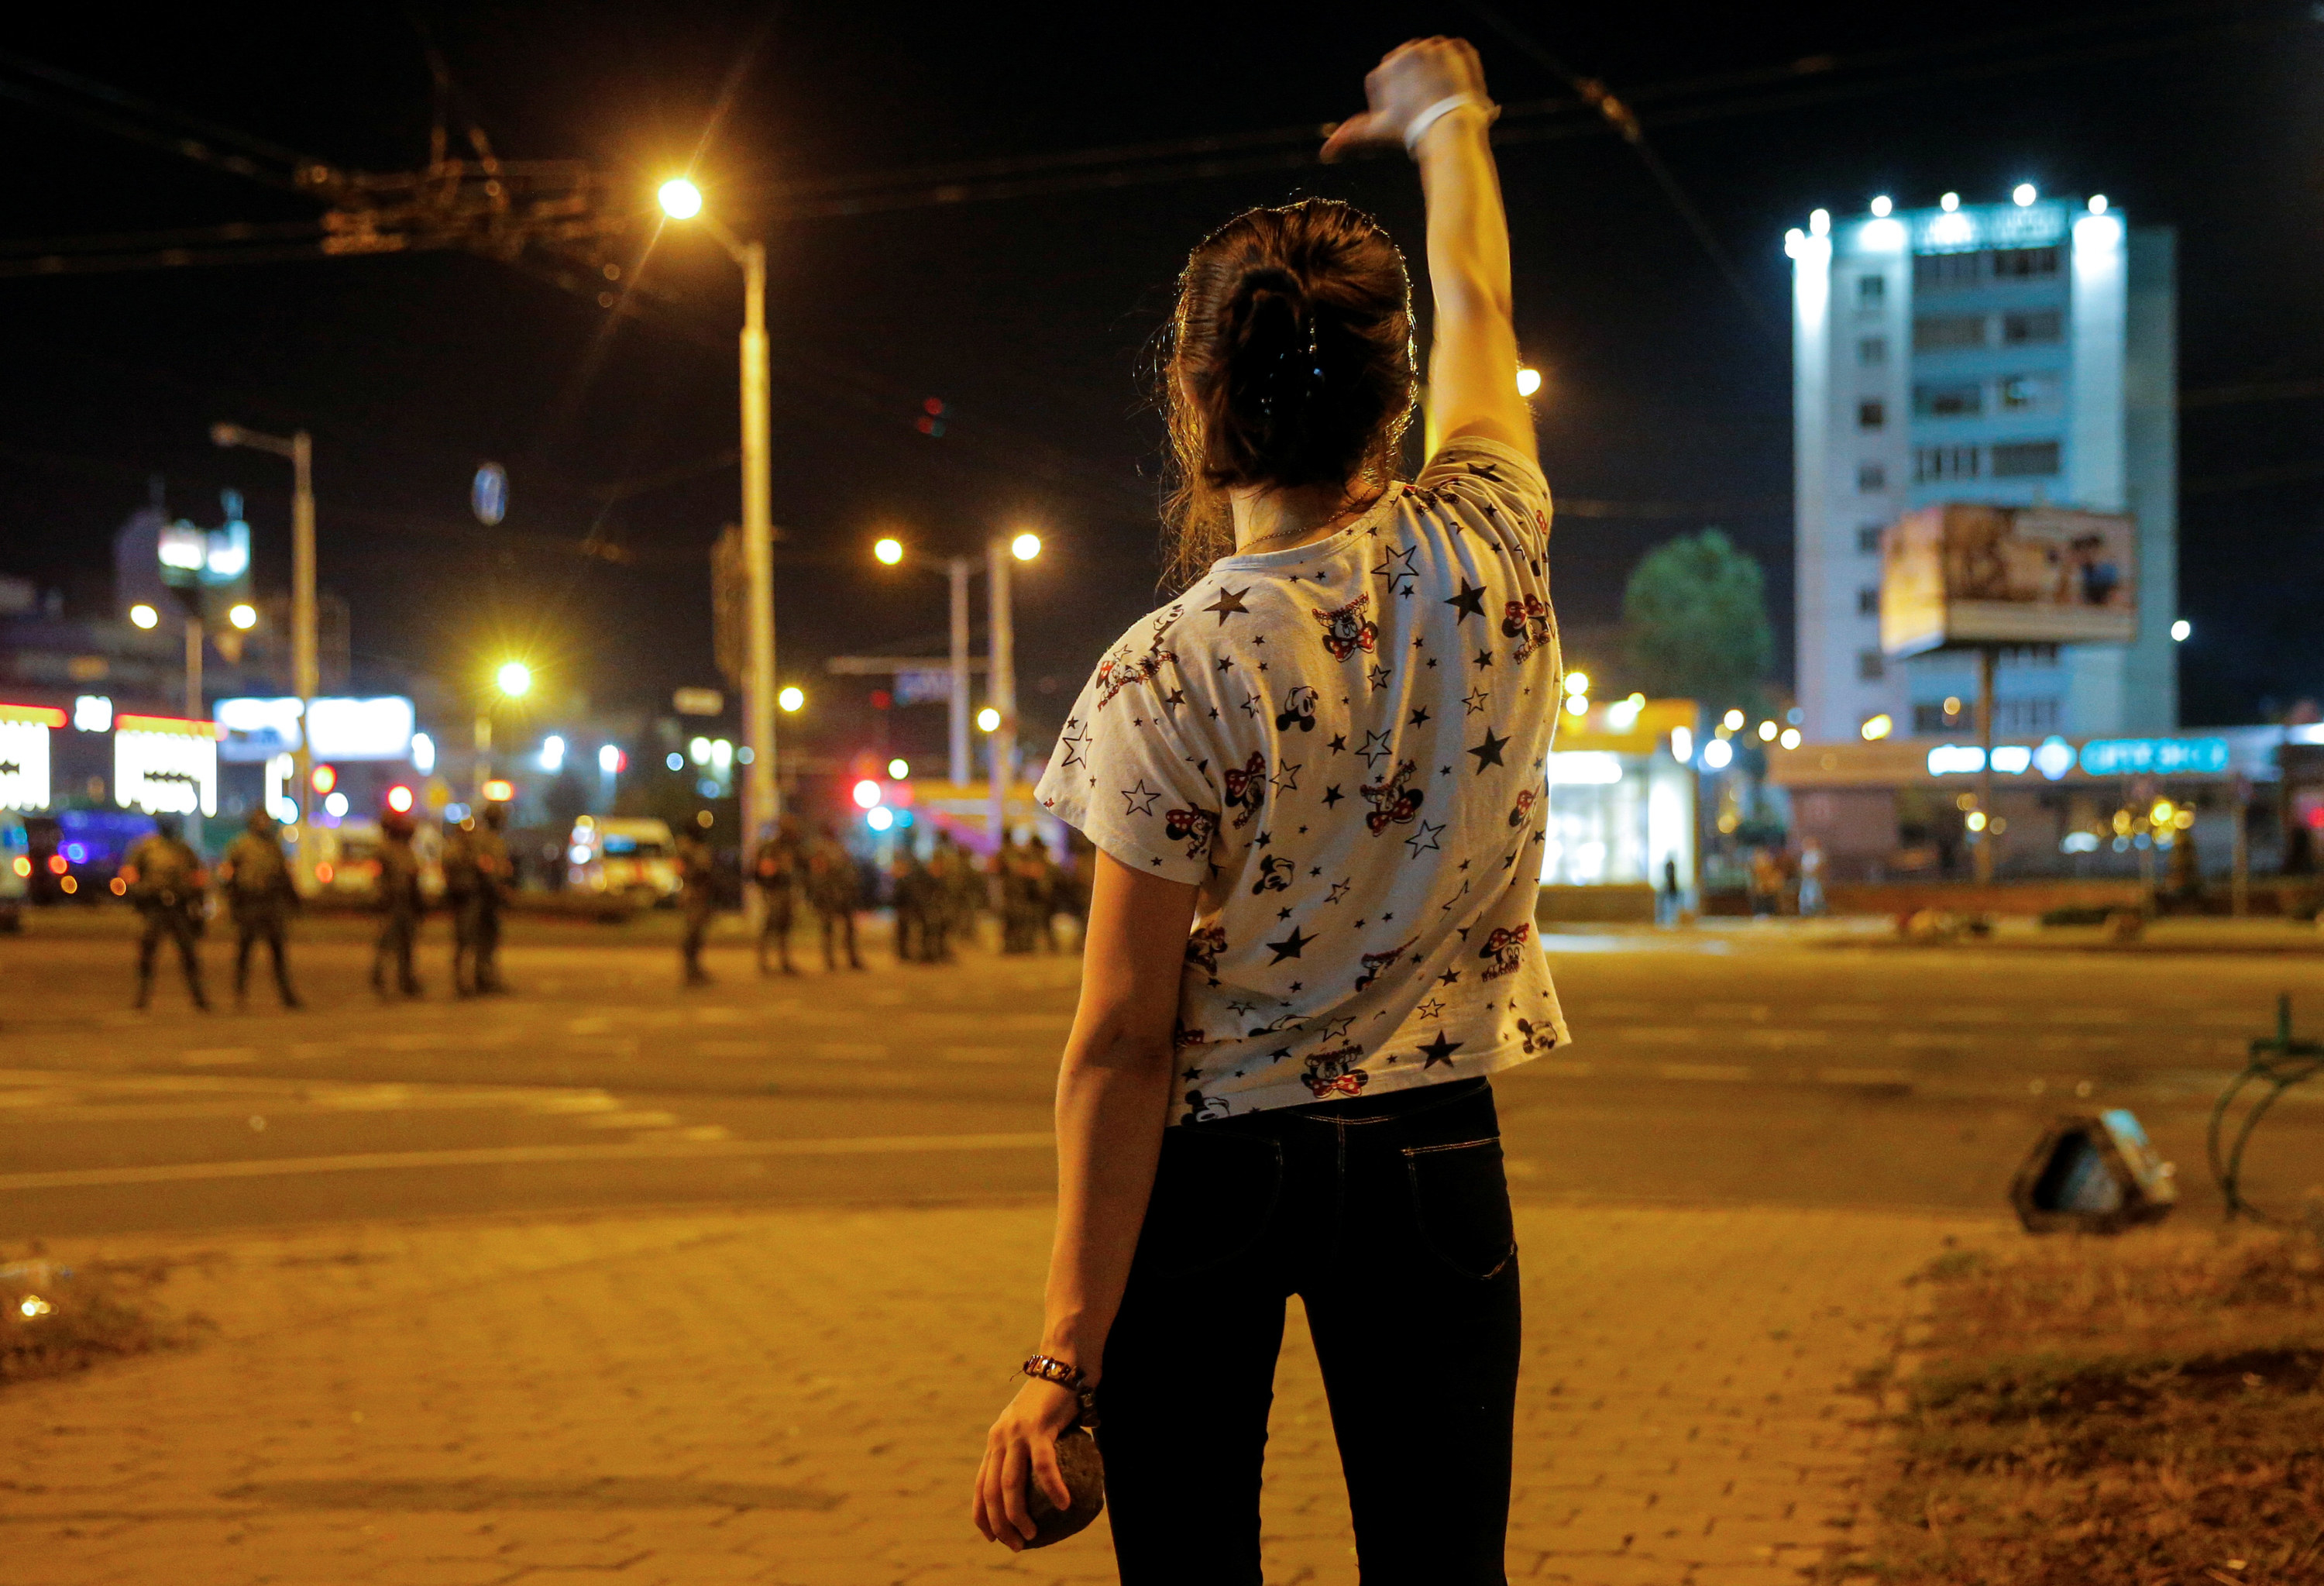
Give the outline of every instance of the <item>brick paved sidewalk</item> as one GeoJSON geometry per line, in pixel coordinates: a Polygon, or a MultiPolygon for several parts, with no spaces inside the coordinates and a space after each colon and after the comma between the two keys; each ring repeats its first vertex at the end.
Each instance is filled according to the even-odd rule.
{"type": "MultiPolygon", "coordinates": [[[[969,1529],[964,1496],[982,1431],[1035,1328],[1049,1210],[1018,1207],[794,1211],[353,1227],[194,1240],[164,1296],[220,1323],[202,1348],[7,1391],[0,1456],[0,1548],[50,1582],[285,1582],[406,1586],[505,1581],[944,1583],[1111,1580],[1105,1529],[1014,1561],[969,1529]]],[[[1843,1535],[1875,1434],[1850,1379],[1887,1357],[1914,1299],[1900,1281],[1954,1236],[1987,1237],[1994,1224],[1887,1213],[1551,1208],[1520,1206],[1528,1321],[1510,1572],[1520,1580],[1664,1586],[1790,1581],[1843,1535]]],[[[1353,1581],[1346,1510],[1313,1354],[1296,1323],[1279,1381],[1267,1499],[1270,1582],[1353,1581]]],[[[91,1240],[63,1255],[156,1253],[157,1240],[91,1240]]]]}

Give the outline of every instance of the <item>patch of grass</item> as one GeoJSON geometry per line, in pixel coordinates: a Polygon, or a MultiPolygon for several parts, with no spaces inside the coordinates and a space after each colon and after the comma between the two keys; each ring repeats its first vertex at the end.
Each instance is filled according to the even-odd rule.
{"type": "Polygon", "coordinates": [[[2153,1230],[2110,1240],[2041,1241],[2003,1259],[1968,1250],[1950,1252],[1920,1275],[1936,1292],[1921,1370],[1905,1384],[1898,1444],[1873,1547],[1836,1573],[1909,1586],[2159,1586],[2219,1581],[2246,1586],[2324,1581],[2324,1254],[2309,1236],[2153,1230]]]}
{"type": "Polygon", "coordinates": [[[23,1381],[74,1373],[105,1360],[190,1344],[210,1325],[199,1316],[171,1317],[153,1302],[153,1292],[166,1277],[167,1268],[159,1263],[102,1263],[76,1267],[47,1259],[37,1249],[23,1259],[11,1259],[0,1252],[0,1388],[23,1381]]]}

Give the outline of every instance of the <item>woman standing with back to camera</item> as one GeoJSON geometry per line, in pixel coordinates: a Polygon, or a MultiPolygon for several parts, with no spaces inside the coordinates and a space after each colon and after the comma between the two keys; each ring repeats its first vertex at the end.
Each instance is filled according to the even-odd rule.
{"type": "Polygon", "coordinates": [[[1393,474],[1416,395],[1409,281],[1399,251],[1373,220],[1323,199],[1240,215],[1196,247],[1180,279],[1163,392],[1182,480],[1171,519],[1183,595],[1135,626],[1104,659],[1062,732],[1039,796],[1099,850],[1080,1003],[1058,1082],[1059,1212],[1039,1353],[989,1435],[973,1507],[980,1529],[1015,1549],[1032,1535],[1028,1481],[1065,1506],[1054,1442],[1093,1388],[1119,1568],[1125,1583],[1259,1582],[1261,1456],[1288,1295],[1303,1296],[1329,1397],[1366,1582],[1501,1582],[1520,1331],[1517,1259],[1489,1074],[1556,1046],[1564,1026],[1532,924],[1560,666],[1545,564],[1550,505],[1517,373],[1507,228],[1486,133],[1493,113],[1472,48],[1433,38],[1394,51],[1366,80],[1370,105],[1324,147],[1403,143],[1421,170],[1434,306],[1429,394],[1441,442],[1414,483],[1393,474]]]}

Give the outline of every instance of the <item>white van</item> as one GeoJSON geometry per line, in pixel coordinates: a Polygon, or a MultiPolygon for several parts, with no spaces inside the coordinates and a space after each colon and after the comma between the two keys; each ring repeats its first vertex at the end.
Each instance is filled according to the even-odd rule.
{"type": "Polygon", "coordinates": [[[568,887],[649,907],[673,904],[682,888],[674,837],[667,823],[656,817],[604,817],[583,816],[575,823],[568,849],[568,887]]]}

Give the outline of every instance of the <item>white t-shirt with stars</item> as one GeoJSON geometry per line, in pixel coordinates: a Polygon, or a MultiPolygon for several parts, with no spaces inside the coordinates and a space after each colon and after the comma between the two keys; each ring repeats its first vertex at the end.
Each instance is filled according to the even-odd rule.
{"type": "Polygon", "coordinates": [[[1442,447],[1414,484],[1392,486],[1360,519],[1327,539],[1283,551],[1224,558],[1177,600],[1137,623],[1100,664],[1065,725],[1038,792],[1044,805],[1124,865],[1199,887],[1176,1030],[1180,1122],[1472,1077],[1523,1061],[1568,1038],[1533,919],[1547,816],[1545,770],[1556,720],[1561,667],[1546,572],[1549,493],[1536,466],[1498,442],[1469,438],[1442,447]]]}

